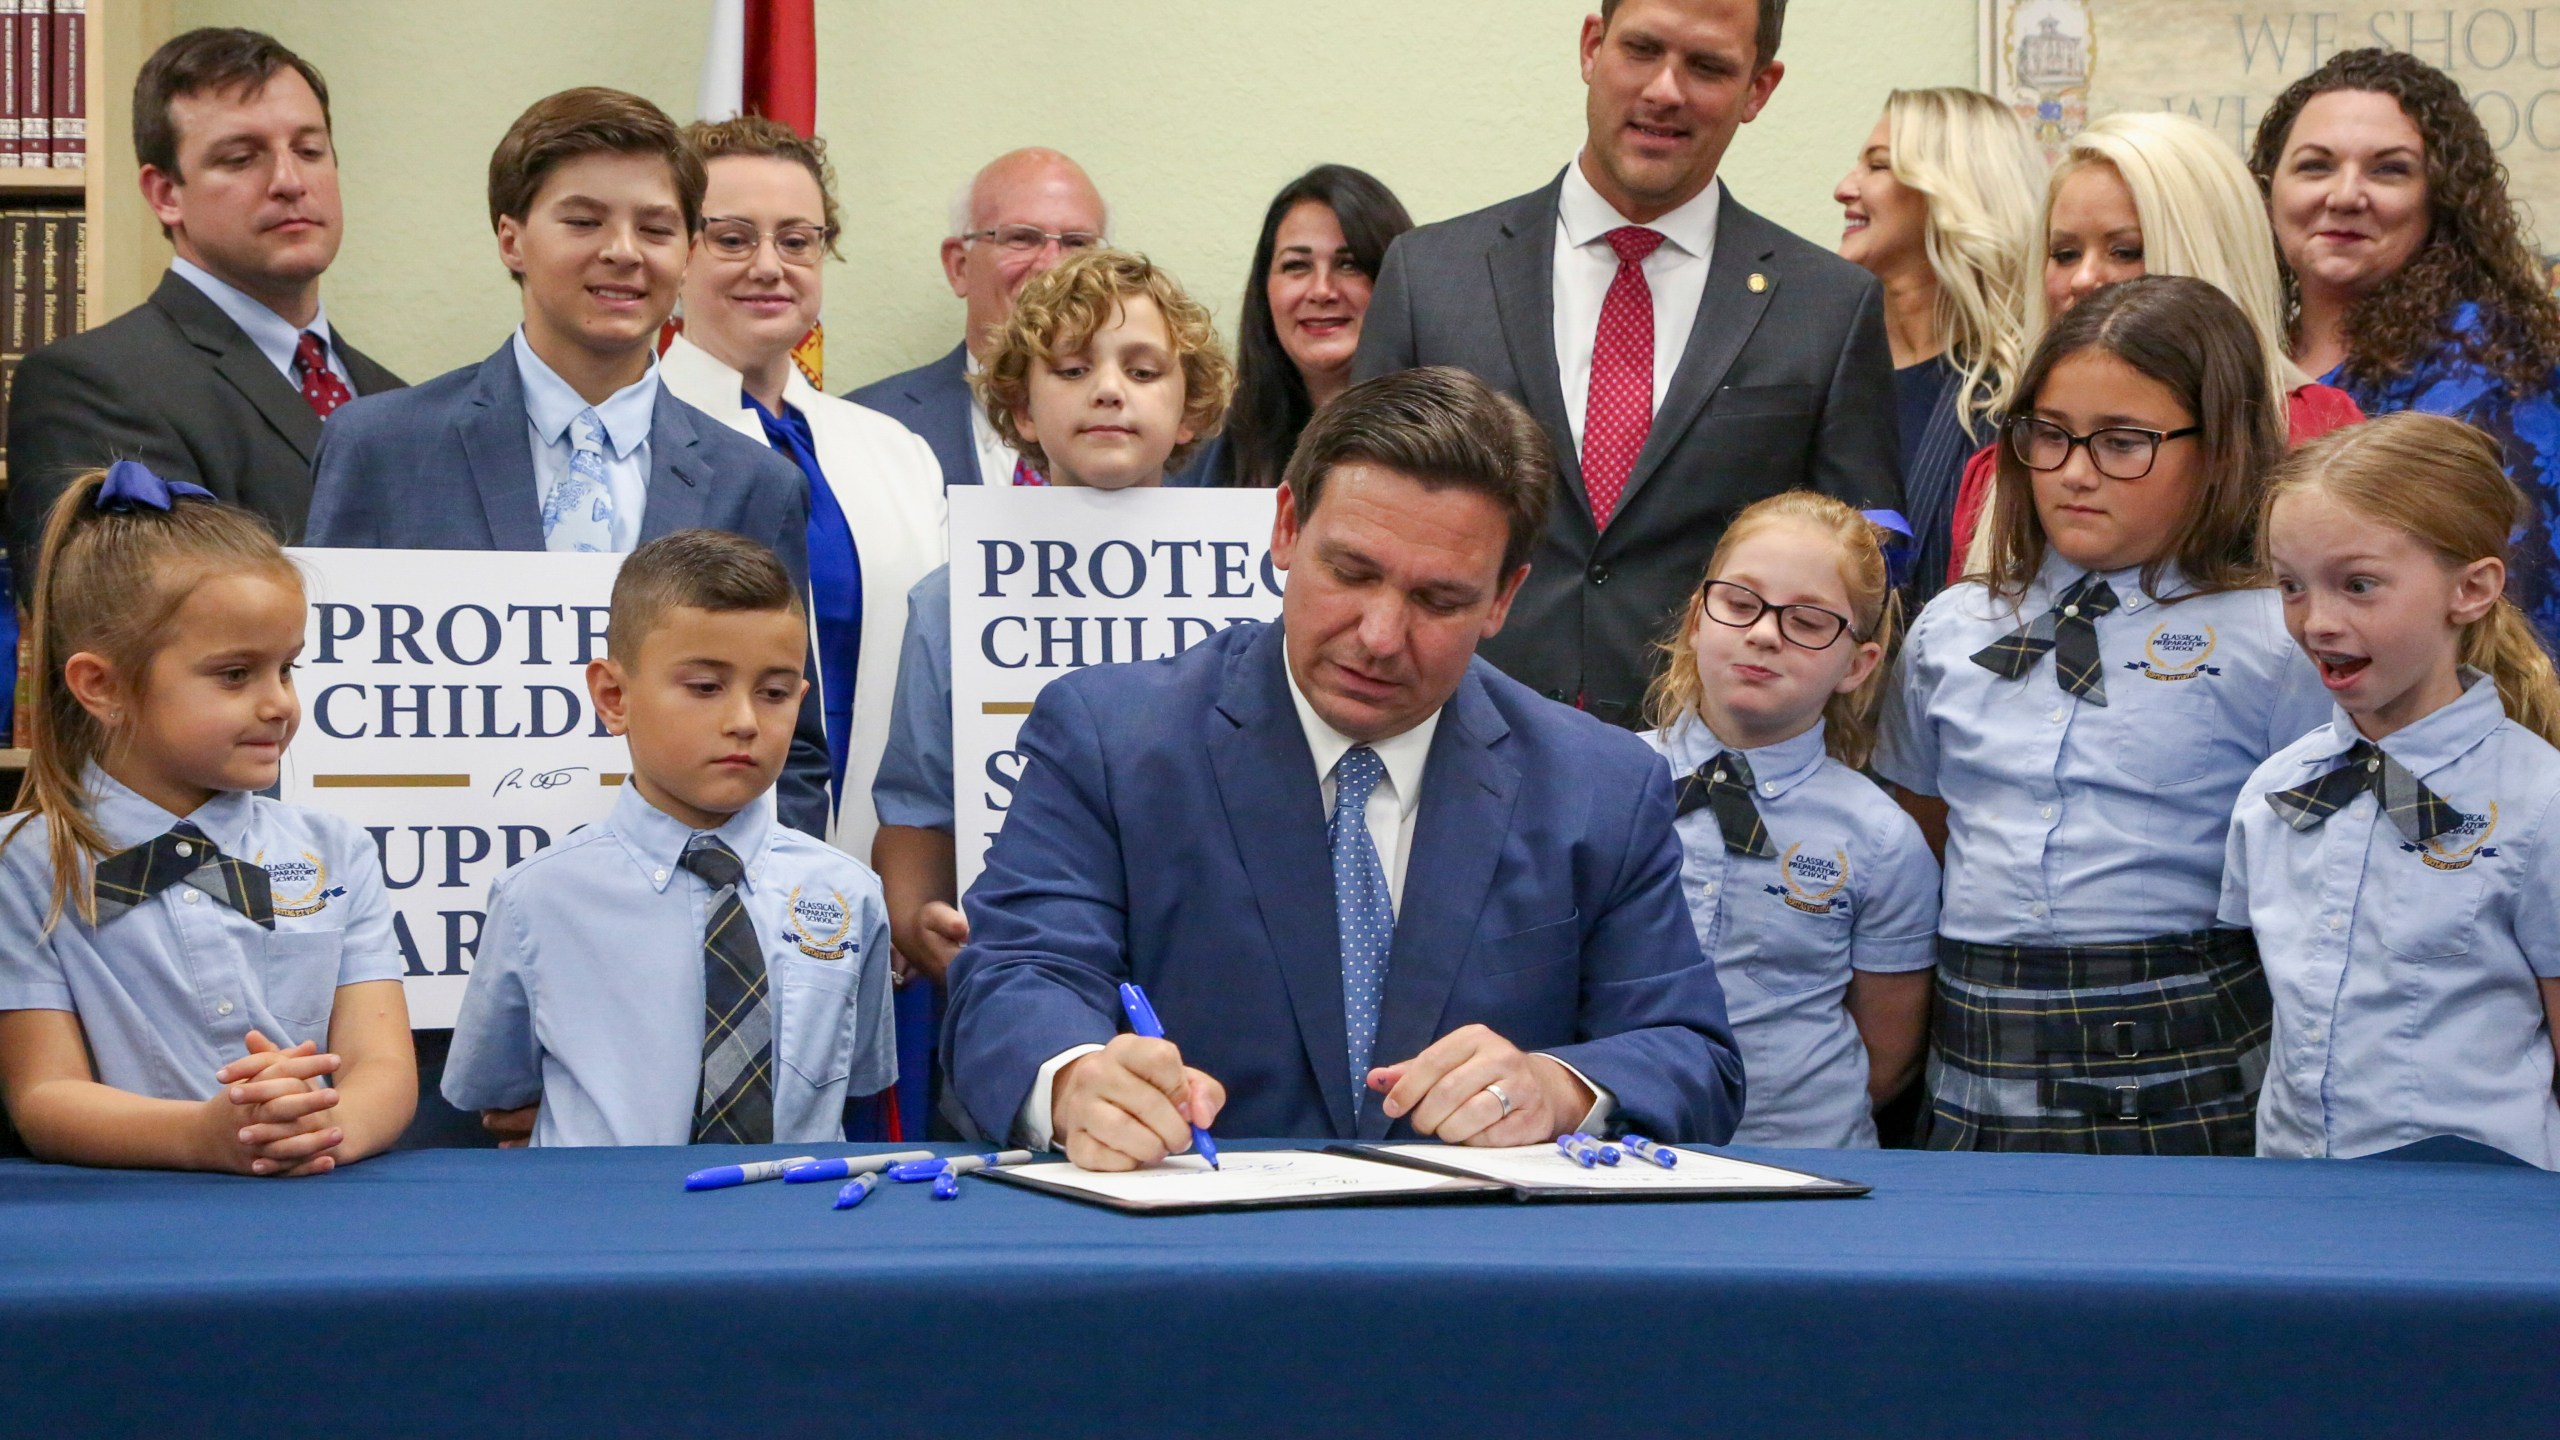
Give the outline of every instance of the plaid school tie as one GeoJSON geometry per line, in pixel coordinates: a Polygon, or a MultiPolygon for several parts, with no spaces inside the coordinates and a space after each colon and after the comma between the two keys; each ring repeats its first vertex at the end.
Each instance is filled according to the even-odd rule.
{"type": "Polygon", "coordinates": [[[2311,831],[2368,789],[2374,792],[2387,817],[2411,844],[2419,845],[2460,827],[2464,819],[2456,808],[2433,793],[2401,764],[2368,740],[2360,739],[2343,755],[2340,765],[2303,786],[2268,794],[2268,804],[2297,831],[2311,831]]]}
{"type": "Polygon", "coordinates": [[[143,904],[175,884],[184,883],[216,899],[268,930],[275,928],[269,877],[262,868],[223,854],[192,821],[181,821],[166,834],[98,861],[94,871],[93,892],[100,927],[143,904]]]}
{"type": "Polygon", "coordinates": [[[1752,796],[1754,775],[1742,754],[1726,750],[1681,780],[1678,790],[1676,816],[1685,816],[1701,808],[1713,808],[1728,853],[1773,860],[1776,855],[1752,796]]]}
{"type": "Polygon", "coordinates": [[[773,1140],[773,1024],[765,962],[759,939],[737,895],[744,868],[738,856],[714,835],[695,836],[680,862],[714,890],[704,942],[706,1012],[700,1078],[691,1143],[766,1144],[773,1140]]]}
{"type": "Polygon", "coordinates": [[[2025,677],[2048,650],[2054,653],[2057,680],[2064,691],[2090,704],[2105,706],[2103,670],[2093,621],[2115,611],[2119,600],[2104,579],[2090,573],[2063,591],[2052,609],[1970,657],[1976,663],[2008,680],[2025,677]]]}

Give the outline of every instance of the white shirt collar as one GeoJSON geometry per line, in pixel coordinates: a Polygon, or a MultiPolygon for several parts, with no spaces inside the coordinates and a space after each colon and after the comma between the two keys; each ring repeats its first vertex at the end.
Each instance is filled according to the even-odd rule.
{"type": "MultiPolygon", "coordinates": [[[[1389,782],[1393,785],[1400,817],[1410,816],[1419,803],[1422,779],[1441,712],[1437,708],[1416,725],[1399,735],[1366,743],[1379,757],[1389,782]]],[[[1359,743],[1335,730],[1318,716],[1301,690],[1283,654],[1283,668],[1288,690],[1311,752],[1319,785],[1331,777],[1342,756],[1359,743]]]]}
{"type": "Polygon", "coordinates": [[[172,256],[170,271],[197,288],[244,332],[265,358],[290,377],[303,332],[317,333],[327,347],[334,350],[334,337],[327,320],[324,303],[317,306],[311,323],[299,329],[261,301],[184,258],[172,256]]]}
{"type": "MultiPolygon", "coordinates": [[[[1591,186],[1578,156],[1565,169],[1559,199],[1559,219],[1568,242],[1576,248],[1602,242],[1610,230],[1637,223],[1625,218],[1591,186]]],[[[1722,187],[1720,178],[1712,180],[1695,198],[1644,225],[1661,233],[1669,243],[1692,257],[1706,257],[1712,252],[1719,218],[1722,187]]]]}
{"type": "Polygon", "coordinates": [[[606,432],[607,442],[617,460],[626,459],[649,436],[659,384],[658,361],[653,351],[643,376],[592,407],[535,353],[519,325],[511,341],[523,388],[528,418],[545,443],[559,444],[578,415],[593,407],[606,432]]]}

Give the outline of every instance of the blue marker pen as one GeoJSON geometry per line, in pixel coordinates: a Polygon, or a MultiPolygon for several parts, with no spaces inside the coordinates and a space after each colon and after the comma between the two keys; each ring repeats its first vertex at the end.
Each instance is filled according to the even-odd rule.
{"type": "MultiPolygon", "coordinates": [[[[1147,1038],[1165,1039],[1164,1029],[1141,988],[1133,982],[1125,982],[1118,986],[1124,1007],[1134,1033],[1147,1038]]],[[[1215,1144],[1206,1130],[1195,1124],[1190,1127],[1195,1149],[1215,1170],[1220,1168],[1215,1144]]]]}
{"type": "Polygon", "coordinates": [[[1603,1165],[1613,1167],[1619,1164],[1623,1154],[1617,1146],[1603,1143],[1597,1147],[1598,1158],[1603,1165]]]}
{"type": "Polygon", "coordinates": [[[902,1162],[933,1159],[933,1151],[917,1149],[869,1155],[806,1160],[792,1163],[782,1176],[787,1184],[795,1184],[846,1179],[854,1175],[874,1172],[902,1162]]]}
{"type": "Polygon", "coordinates": [[[956,1199],[960,1192],[959,1179],[958,1175],[947,1169],[934,1181],[932,1193],[934,1200],[947,1200],[956,1199]]]}
{"type": "Polygon", "coordinates": [[[890,1180],[901,1183],[914,1183],[934,1180],[949,1168],[950,1163],[937,1157],[921,1160],[909,1161],[890,1166],[885,1173],[890,1180]]]}
{"type": "Polygon", "coordinates": [[[1565,1157],[1574,1161],[1585,1169],[1592,1168],[1597,1162],[1597,1155],[1587,1146],[1578,1144],[1576,1136],[1563,1136],[1556,1141],[1557,1148],[1565,1157]]]}
{"type": "Polygon", "coordinates": [[[861,1203],[878,1183],[878,1173],[861,1174],[843,1186],[837,1194],[832,1209],[841,1210],[853,1208],[861,1203]]]}
{"type": "Polygon", "coordinates": [[[693,1172],[686,1177],[683,1188],[688,1191],[714,1190],[781,1178],[789,1167],[810,1163],[815,1157],[801,1156],[782,1159],[714,1167],[693,1172]]]}

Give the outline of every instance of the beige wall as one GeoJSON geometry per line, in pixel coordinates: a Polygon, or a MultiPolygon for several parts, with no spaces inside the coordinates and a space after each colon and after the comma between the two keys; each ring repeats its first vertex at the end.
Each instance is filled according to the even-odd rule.
{"type": "MultiPolygon", "coordinates": [[[[1574,152],[1583,124],[1573,40],[1585,0],[819,0],[820,126],[834,147],[848,219],[844,263],[829,268],[828,380],[836,391],[935,356],[956,341],[961,317],[933,255],[951,192],[986,157],[1019,144],[1054,144],[1085,162],[1113,204],[1116,237],[1169,265],[1231,325],[1262,209],[1273,190],[1310,164],[1337,160],[1373,170],[1425,221],[1484,205],[1543,183],[1574,152]]],[[[320,65],[335,91],[350,237],[325,291],[331,314],[357,344],[413,380],[483,357],[518,316],[514,291],[495,261],[483,200],[486,155],[509,121],[533,98],[576,83],[621,85],[691,119],[709,0],[178,0],[178,25],[237,24],[270,30],[320,65]]],[[[1973,83],[1976,0],[1796,0],[1782,51],[1791,69],[1764,117],[1739,138],[1724,173],[1742,201],[1827,244],[1837,232],[1829,191],[1892,86],[1973,83]]]]}

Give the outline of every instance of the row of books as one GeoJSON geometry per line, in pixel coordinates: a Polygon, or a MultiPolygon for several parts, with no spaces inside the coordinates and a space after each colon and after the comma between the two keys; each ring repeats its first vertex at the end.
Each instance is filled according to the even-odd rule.
{"type": "Polygon", "coordinates": [[[85,167],[86,137],[84,88],[86,0],[0,0],[0,168],[80,169],[85,167]]]}
{"type": "Polygon", "coordinates": [[[20,359],[29,352],[85,328],[87,249],[85,217],[81,211],[56,207],[26,206],[0,208],[0,436],[5,436],[8,397],[20,359]]]}

